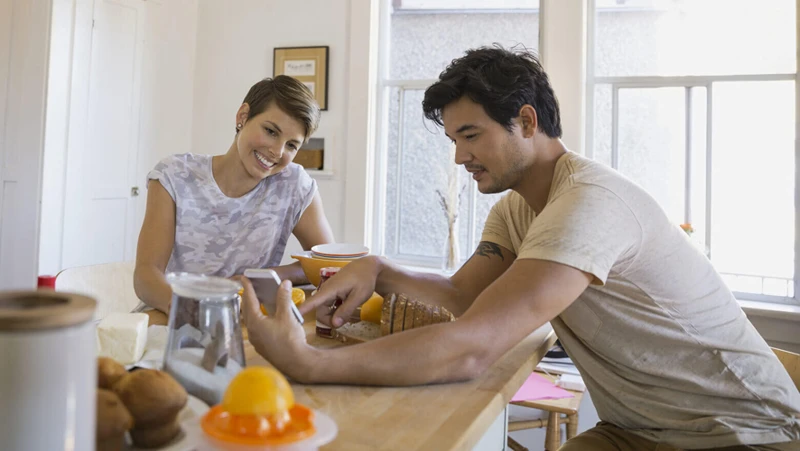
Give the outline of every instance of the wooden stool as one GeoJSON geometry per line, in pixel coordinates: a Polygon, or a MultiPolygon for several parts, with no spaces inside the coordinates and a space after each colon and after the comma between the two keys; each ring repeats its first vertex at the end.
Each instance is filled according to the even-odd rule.
{"type": "MultiPolygon", "coordinates": [[[[582,398],[583,392],[568,390],[575,397],[558,399],[529,401],[516,401],[509,403],[514,405],[533,408],[550,412],[547,419],[517,421],[508,421],[508,432],[527,429],[546,427],[545,450],[550,451],[555,451],[561,446],[561,424],[566,424],[566,434],[567,440],[577,435],[578,423],[578,411],[582,398]]],[[[525,450],[522,446],[508,436],[508,446],[513,450],[525,450]]],[[[542,376],[554,382],[555,378],[545,374],[536,372],[542,376]]]]}

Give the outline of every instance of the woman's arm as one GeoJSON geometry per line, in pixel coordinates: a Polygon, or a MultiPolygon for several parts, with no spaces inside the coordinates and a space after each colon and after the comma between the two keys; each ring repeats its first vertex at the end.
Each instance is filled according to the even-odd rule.
{"type": "Polygon", "coordinates": [[[158,180],[150,180],[148,186],[148,195],[145,215],[138,242],[134,278],[134,288],[137,295],[145,304],[164,312],[169,312],[172,293],[164,274],[174,245],[176,208],[174,201],[158,180]]]}
{"type": "MultiPolygon", "coordinates": [[[[293,232],[304,250],[308,250],[315,245],[321,244],[334,243],[334,238],[330,226],[325,215],[320,194],[316,192],[310,204],[303,213],[293,232]]],[[[277,273],[281,280],[289,280],[295,285],[309,283],[301,267],[299,261],[291,264],[273,268],[277,273]]]]}

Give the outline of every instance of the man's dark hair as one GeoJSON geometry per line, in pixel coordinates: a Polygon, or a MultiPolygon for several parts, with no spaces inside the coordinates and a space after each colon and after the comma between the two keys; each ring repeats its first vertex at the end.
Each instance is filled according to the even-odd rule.
{"type": "Polygon", "coordinates": [[[548,78],[536,56],[527,50],[508,50],[495,43],[495,47],[484,47],[468,50],[464,56],[454,60],[440,75],[438,81],[426,90],[422,105],[425,117],[443,127],[442,112],[444,107],[466,95],[474,102],[482,105],[488,116],[511,131],[514,118],[518,117],[522,105],[531,105],[537,113],[538,128],[551,138],[561,138],[562,132],[558,102],[548,78]]]}

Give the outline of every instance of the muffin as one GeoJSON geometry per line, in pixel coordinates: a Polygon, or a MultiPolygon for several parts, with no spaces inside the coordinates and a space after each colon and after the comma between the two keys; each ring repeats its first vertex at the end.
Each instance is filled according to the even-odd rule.
{"type": "Polygon", "coordinates": [[[135,426],[130,432],[133,443],[136,447],[151,448],[160,447],[174,439],[180,433],[180,428],[177,418],[178,414],[186,404],[188,396],[186,390],[170,375],[162,371],[146,369],[141,369],[130,373],[118,380],[113,387],[113,391],[117,394],[133,416],[135,426]]]}
{"type": "Polygon", "coordinates": [[[124,445],[125,433],[133,426],[134,422],[133,418],[118,396],[114,392],[104,389],[97,389],[97,416],[96,439],[96,451],[118,451],[122,450],[124,445]]]}
{"type": "Polygon", "coordinates": [[[121,378],[127,374],[127,370],[123,366],[113,359],[105,357],[101,357],[97,359],[98,367],[98,388],[110,390],[114,384],[121,378]]]}

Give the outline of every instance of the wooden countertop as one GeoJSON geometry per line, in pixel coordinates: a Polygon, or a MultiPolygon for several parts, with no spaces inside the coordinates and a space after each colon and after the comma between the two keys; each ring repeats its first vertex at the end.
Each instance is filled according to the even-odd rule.
{"type": "MultiPolygon", "coordinates": [[[[549,323],[533,333],[498,360],[483,376],[470,382],[407,387],[383,387],[293,384],[296,401],[313,409],[320,410],[334,419],[339,429],[336,440],[320,449],[325,451],[344,450],[349,451],[402,450],[471,450],[506,406],[512,397],[556,340],[549,323]]],[[[309,344],[321,348],[342,346],[338,341],[316,337],[313,314],[307,317],[304,326],[309,344]]],[[[245,341],[246,365],[268,365],[249,342],[245,341]]],[[[151,324],[166,324],[167,319],[163,313],[150,311],[151,324]]]]}

